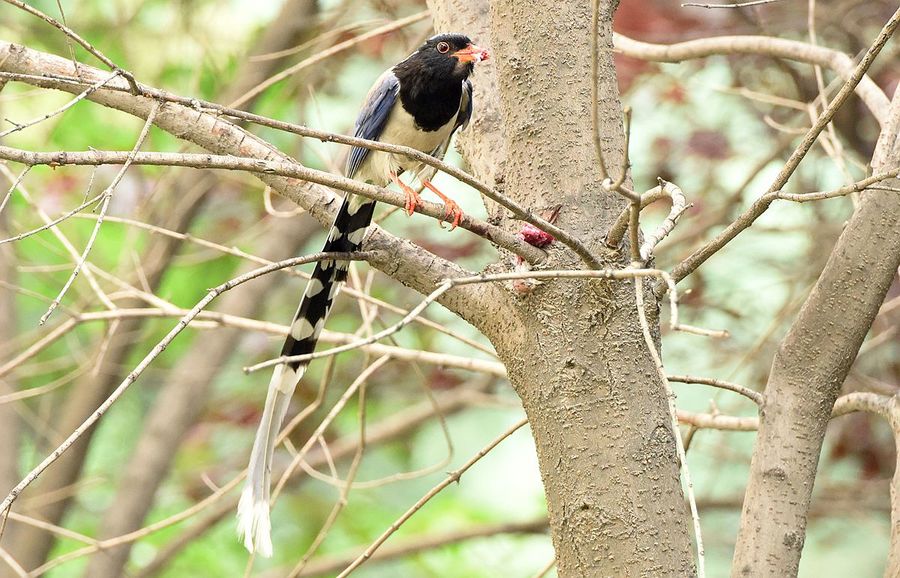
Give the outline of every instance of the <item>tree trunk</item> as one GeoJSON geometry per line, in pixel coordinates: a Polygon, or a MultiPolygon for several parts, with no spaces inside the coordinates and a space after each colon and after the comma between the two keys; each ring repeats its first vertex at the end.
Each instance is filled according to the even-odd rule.
{"type": "MultiPolygon", "coordinates": [[[[663,387],[641,333],[631,284],[623,281],[549,281],[524,297],[494,285],[464,285],[444,294],[441,303],[478,327],[494,343],[531,420],[546,489],[551,528],[561,576],[686,576],[693,573],[687,518],[678,476],[679,466],[663,387]]],[[[622,199],[601,189],[592,143],[591,119],[591,4],[586,0],[555,5],[551,11],[533,1],[496,0],[490,11],[472,0],[455,10],[435,9],[439,29],[463,30],[482,40],[462,19],[479,16],[495,58],[480,69],[495,69],[497,88],[486,95],[478,81],[474,127],[492,126],[490,137],[483,140],[476,129],[465,140],[478,175],[485,166],[507,194],[534,210],[562,203],[561,226],[581,237],[608,267],[625,267],[628,255],[606,251],[602,238],[625,204],[622,199]]],[[[430,292],[441,279],[467,274],[461,268],[374,227],[365,246],[376,253],[372,264],[419,291],[430,292]]],[[[216,152],[279,159],[279,155],[229,123],[178,105],[166,105],[154,121],[159,127],[216,152]]],[[[609,2],[601,2],[599,71],[600,123],[608,165],[615,173],[624,155],[621,116],[610,49],[612,8],[609,2]]],[[[276,191],[303,204],[313,216],[326,224],[333,215],[333,195],[323,188],[283,177],[261,174],[257,176],[276,191]]],[[[149,99],[101,89],[89,99],[143,117],[149,109],[149,99]]],[[[28,72],[38,59],[48,71],[69,62],[11,46],[4,67],[28,72]]],[[[569,251],[553,247],[547,266],[566,268],[584,267],[569,251]]],[[[657,308],[648,294],[649,316],[656,328],[657,308]]],[[[86,67],[81,70],[91,78],[99,72],[86,67]]],[[[513,230],[521,223],[505,222],[513,230]]]]}
{"type": "MultiPolygon", "coordinates": [[[[732,571],[734,576],[788,576],[797,574],[805,537],[806,519],[824,435],[835,400],[900,264],[900,199],[896,192],[870,189],[862,193],[860,204],[836,244],[822,273],[776,353],[765,392],[765,401],[760,410],[760,423],[743,510],[732,571]]],[[[881,134],[872,163],[873,172],[883,172],[900,165],[900,94],[899,90],[892,101],[890,117],[881,134]]],[[[898,188],[898,179],[883,181],[879,186],[898,188]]]]}
{"type": "MultiPolygon", "coordinates": [[[[693,573],[687,518],[665,392],[641,334],[631,282],[550,281],[490,318],[473,321],[494,343],[524,404],[536,442],[560,576],[687,576],[693,573]]],[[[495,69],[497,88],[485,94],[478,71],[476,108],[497,111],[497,118],[484,121],[496,131],[482,141],[481,132],[470,134],[464,148],[479,163],[494,162],[493,177],[511,197],[534,210],[561,203],[560,225],[585,241],[610,267],[622,267],[624,257],[604,251],[601,239],[623,207],[622,198],[602,192],[591,138],[591,4],[587,1],[558,3],[549,11],[544,3],[496,0],[487,14],[478,2],[433,1],[437,30],[465,30],[480,44],[489,44],[493,58],[485,68],[495,69]]],[[[615,170],[622,162],[624,143],[615,71],[610,54],[612,5],[601,1],[599,70],[600,126],[608,166],[615,170]]],[[[553,268],[579,268],[583,265],[568,251],[553,250],[550,261],[553,268]]]]}

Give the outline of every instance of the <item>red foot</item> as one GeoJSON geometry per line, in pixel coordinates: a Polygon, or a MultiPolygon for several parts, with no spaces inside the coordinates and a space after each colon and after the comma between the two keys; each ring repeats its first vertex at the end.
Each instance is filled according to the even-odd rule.
{"type": "Polygon", "coordinates": [[[391,171],[390,176],[391,181],[398,185],[398,186],[404,193],[406,197],[405,208],[407,214],[411,216],[415,211],[416,207],[421,204],[422,201],[418,193],[405,183],[401,181],[396,173],[392,172],[391,171]]]}
{"type": "MultiPolygon", "coordinates": [[[[464,214],[457,203],[439,191],[428,179],[422,181],[422,184],[437,195],[445,203],[446,213],[444,219],[451,223],[450,231],[456,228],[460,222],[464,214]]],[[[442,221],[439,225],[443,228],[442,221]]]]}

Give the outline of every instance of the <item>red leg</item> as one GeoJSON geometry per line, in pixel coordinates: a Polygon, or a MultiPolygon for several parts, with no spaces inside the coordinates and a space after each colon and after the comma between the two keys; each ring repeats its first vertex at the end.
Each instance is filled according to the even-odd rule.
{"type": "Polygon", "coordinates": [[[418,205],[421,204],[421,199],[417,192],[400,180],[397,174],[393,171],[389,173],[391,181],[396,184],[404,192],[406,199],[405,209],[408,215],[412,215],[418,205]]]}
{"type": "Polygon", "coordinates": [[[437,195],[444,203],[447,211],[445,217],[451,224],[451,231],[458,226],[459,223],[464,214],[457,203],[439,191],[429,180],[422,180],[422,184],[437,195]]]}

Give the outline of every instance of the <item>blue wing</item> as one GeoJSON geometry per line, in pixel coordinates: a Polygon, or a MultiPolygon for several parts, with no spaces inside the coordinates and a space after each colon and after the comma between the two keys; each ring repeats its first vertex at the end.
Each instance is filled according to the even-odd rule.
{"type": "Polygon", "coordinates": [[[465,129],[471,118],[473,107],[473,87],[470,81],[468,79],[463,82],[463,92],[460,104],[460,109],[457,118],[455,130],[457,128],[465,129]]]}
{"type": "MultiPolygon", "coordinates": [[[[388,117],[396,102],[399,91],[399,81],[390,69],[378,79],[370,91],[356,121],[354,137],[372,140],[379,140],[388,117]]],[[[352,179],[370,152],[369,149],[361,147],[352,147],[346,169],[346,176],[352,179]]]]}

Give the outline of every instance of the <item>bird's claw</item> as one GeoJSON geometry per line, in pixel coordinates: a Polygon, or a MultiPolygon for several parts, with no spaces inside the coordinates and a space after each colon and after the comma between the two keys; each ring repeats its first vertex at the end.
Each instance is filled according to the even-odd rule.
{"type": "Polygon", "coordinates": [[[443,222],[446,221],[451,224],[449,231],[454,230],[459,224],[464,214],[463,212],[457,203],[451,199],[448,199],[445,203],[445,207],[446,211],[443,220],[438,223],[443,230],[443,222]]]}
{"type": "Polygon", "coordinates": [[[404,187],[404,193],[406,198],[405,203],[405,210],[410,217],[415,211],[416,207],[420,205],[422,201],[420,196],[412,188],[408,187],[404,187]]]}
{"type": "Polygon", "coordinates": [[[410,216],[415,212],[416,207],[422,203],[421,198],[418,193],[404,182],[400,180],[396,172],[390,172],[389,175],[390,180],[398,186],[403,192],[405,196],[405,201],[404,208],[407,214],[410,216]]]}
{"type": "Polygon", "coordinates": [[[439,190],[428,180],[423,180],[422,184],[437,195],[444,203],[446,210],[445,217],[438,223],[443,229],[443,221],[447,221],[451,223],[450,231],[456,228],[459,224],[464,214],[457,203],[445,195],[439,190]]]}

